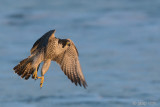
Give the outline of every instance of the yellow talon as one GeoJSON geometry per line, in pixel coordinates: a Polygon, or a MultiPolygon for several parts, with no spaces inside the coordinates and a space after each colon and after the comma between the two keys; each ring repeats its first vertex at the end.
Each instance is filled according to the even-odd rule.
{"type": "Polygon", "coordinates": [[[40,88],[42,88],[44,80],[44,76],[40,77],[37,78],[40,79],[41,79],[40,84],[40,88]]]}
{"type": "Polygon", "coordinates": [[[33,76],[35,80],[38,79],[37,73],[37,69],[33,74],[33,76]]]}

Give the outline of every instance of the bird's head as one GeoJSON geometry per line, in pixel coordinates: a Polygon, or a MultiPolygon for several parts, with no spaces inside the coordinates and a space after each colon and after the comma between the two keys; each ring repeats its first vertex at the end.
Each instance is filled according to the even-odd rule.
{"type": "Polygon", "coordinates": [[[59,46],[58,51],[59,53],[63,52],[67,49],[70,48],[71,50],[71,48],[76,50],[77,54],[77,56],[78,54],[79,56],[78,51],[74,44],[72,40],[68,39],[58,39],[58,48],[59,46]]]}
{"type": "Polygon", "coordinates": [[[66,39],[66,46],[70,46],[72,42],[70,39],[66,39]]]}
{"type": "Polygon", "coordinates": [[[59,39],[58,41],[59,49],[60,47],[63,51],[64,50],[71,46],[71,40],[69,39],[59,39]]]}

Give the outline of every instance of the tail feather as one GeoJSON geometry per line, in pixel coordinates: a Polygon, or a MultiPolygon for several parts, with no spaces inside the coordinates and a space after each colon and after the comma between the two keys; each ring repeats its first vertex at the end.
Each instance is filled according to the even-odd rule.
{"type": "Polygon", "coordinates": [[[17,69],[15,69],[15,73],[16,73],[20,76],[23,74],[26,69],[27,65],[26,67],[23,63],[23,66],[21,63],[17,69]]]}
{"type": "Polygon", "coordinates": [[[30,64],[29,62],[26,66],[26,69],[24,70],[22,76],[21,74],[21,78],[24,78],[26,76],[30,69],[30,64]]]}
{"type": "Polygon", "coordinates": [[[21,61],[20,62],[18,65],[13,68],[15,70],[23,66],[21,65],[23,64],[29,59],[27,58],[21,61]]]}
{"type": "Polygon", "coordinates": [[[18,69],[14,72],[16,73],[20,76],[23,74],[26,69],[26,65],[25,67],[21,67],[21,69],[18,69]]]}
{"type": "Polygon", "coordinates": [[[33,74],[34,70],[33,68],[31,69],[30,70],[26,75],[25,78],[26,80],[30,78],[31,74],[33,74]]]}
{"type": "Polygon", "coordinates": [[[21,78],[24,78],[27,74],[28,71],[26,69],[23,74],[22,73],[21,78]]]}
{"type": "Polygon", "coordinates": [[[32,62],[34,62],[30,59],[32,58],[27,58],[23,60],[18,64],[18,65],[13,68],[15,72],[16,73],[20,76],[22,77],[20,78],[24,78],[24,76],[26,80],[29,79],[30,75],[31,76],[32,73],[33,75],[34,69],[32,66],[32,62]]]}

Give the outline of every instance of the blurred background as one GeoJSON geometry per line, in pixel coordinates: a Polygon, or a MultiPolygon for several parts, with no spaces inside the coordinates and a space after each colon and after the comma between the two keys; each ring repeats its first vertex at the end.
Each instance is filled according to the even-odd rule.
{"type": "Polygon", "coordinates": [[[0,107],[61,107],[133,107],[137,106],[154,107],[160,107],[160,40],[160,0],[81,0],[4,0],[0,0],[0,79],[0,107]],[[49,70],[46,74],[44,84],[42,89],[39,88],[40,80],[35,81],[31,79],[27,81],[22,79],[16,74],[14,74],[13,67],[19,63],[19,61],[30,55],[30,50],[34,42],[43,35],[43,34],[52,29],[56,29],[55,37],[62,38],[69,38],[73,40],[79,50],[82,69],[88,84],[88,88],[77,87],[71,83],[61,70],[59,66],[54,61],[51,65],[49,70]]]}

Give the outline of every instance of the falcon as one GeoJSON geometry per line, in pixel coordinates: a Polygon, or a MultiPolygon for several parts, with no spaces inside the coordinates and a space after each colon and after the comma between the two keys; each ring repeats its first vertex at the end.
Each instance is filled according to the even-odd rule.
{"type": "Polygon", "coordinates": [[[77,86],[78,84],[81,86],[83,85],[84,88],[88,87],[83,74],[81,68],[78,56],[79,56],[78,50],[77,49],[72,40],[68,39],[62,39],[56,38],[54,34],[55,34],[56,30],[51,30],[46,33],[40,38],[36,41],[30,51],[31,55],[27,58],[21,61],[20,62],[18,65],[13,68],[15,72],[16,73],[20,76],[26,80],[28,80],[32,75],[32,79],[41,79],[40,83],[40,87],[42,87],[43,86],[44,78],[45,73],[47,72],[51,63],[51,61],[56,61],[60,66],[65,75],[77,86]],[[39,67],[42,62],[44,62],[41,69],[41,76],[40,78],[37,74],[39,67]]]}

